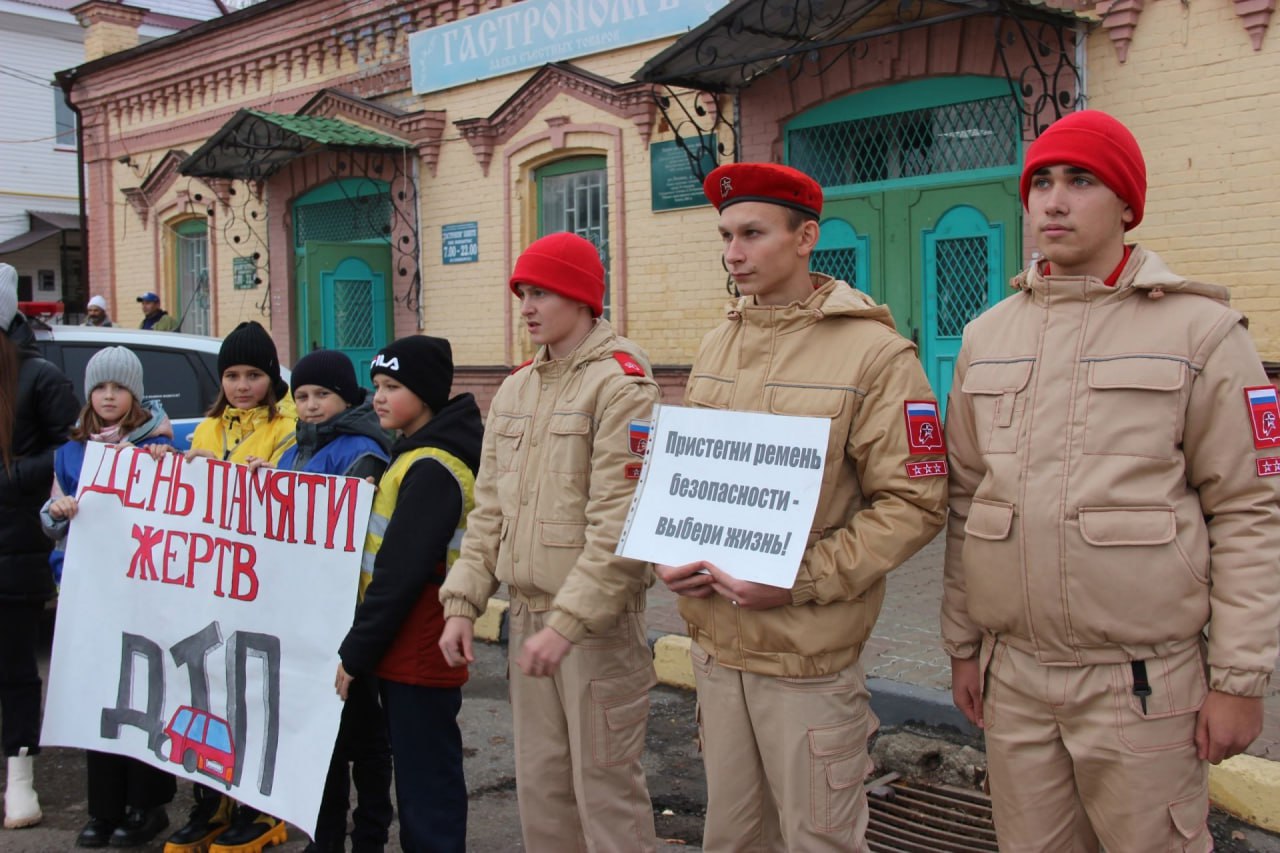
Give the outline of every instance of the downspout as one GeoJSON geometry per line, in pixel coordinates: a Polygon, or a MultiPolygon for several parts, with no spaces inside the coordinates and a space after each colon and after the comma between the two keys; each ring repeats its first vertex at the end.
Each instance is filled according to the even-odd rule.
{"type": "Polygon", "coordinates": [[[1078,109],[1086,109],[1088,105],[1087,66],[1087,45],[1088,27],[1087,23],[1081,22],[1075,27],[1075,61],[1077,72],[1077,78],[1078,92],[1076,104],[1078,109]]]}
{"type": "Polygon", "coordinates": [[[79,198],[80,250],[81,258],[81,291],[87,298],[90,283],[89,248],[89,237],[86,204],[86,191],[84,149],[84,127],[81,111],[71,100],[71,91],[75,83],[76,69],[58,74],[55,78],[63,92],[65,102],[75,116],[77,144],[77,174],[79,198]]]}

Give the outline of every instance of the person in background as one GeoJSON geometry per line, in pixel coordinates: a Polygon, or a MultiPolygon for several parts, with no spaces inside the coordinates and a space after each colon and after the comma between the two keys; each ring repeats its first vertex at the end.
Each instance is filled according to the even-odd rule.
{"type": "Polygon", "coordinates": [[[65,443],[79,408],[70,382],[56,367],[39,357],[32,331],[18,310],[16,269],[0,263],[0,739],[7,764],[4,810],[4,828],[13,829],[39,824],[43,816],[34,787],[34,757],[38,752],[42,684],[37,664],[40,617],[55,588],[49,562],[51,543],[41,529],[40,508],[49,495],[56,449],[65,443]]]}
{"type": "Polygon", "coordinates": [[[93,295],[87,303],[85,326],[112,327],[113,325],[108,313],[108,305],[106,299],[101,295],[93,295]]]}
{"type": "Polygon", "coordinates": [[[160,307],[160,297],[154,292],[148,291],[137,297],[137,301],[141,306],[144,315],[139,327],[143,330],[168,331],[180,331],[179,324],[175,318],[170,315],[160,307]]]}
{"type": "MultiPolygon", "coordinates": [[[[84,385],[88,398],[69,441],[56,451],[53,494],[40,513],[47,536],[62,540],[78,510],[76,495],[87,441],[148,448],[155,455],[163,454],[172,444],[172,427],[158,401],[141,402],[144,395],[143,368],[137,356],[124,346],[99,349],[86,365],[84,385]]],[[[90,750],[86,754],[87,789],[89,819],[75,842],[79,848],[131,848],[147,844],[169,824],[165,806],[172,800],[176,790],[175,776],[133,758],[90,750]]],[[[57,548],[51,556],[56,580],[61,578],[63,551],[57,548]]]]}

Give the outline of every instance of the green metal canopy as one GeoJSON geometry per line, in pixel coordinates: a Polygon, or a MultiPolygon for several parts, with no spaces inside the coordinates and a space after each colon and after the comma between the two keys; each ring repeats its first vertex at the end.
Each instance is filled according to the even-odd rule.
{"type": "Polygon", "coordinates": [[[179,172],[186,176],[254,180],[262,180],[270,177],[295,158],[318,150],[333,149],[374,151],[379,150],[408,150],[411,146],[406,141],[335,118],[315,116],[280,114],[242,108],[203,145],[180,164],[179,172]]]}

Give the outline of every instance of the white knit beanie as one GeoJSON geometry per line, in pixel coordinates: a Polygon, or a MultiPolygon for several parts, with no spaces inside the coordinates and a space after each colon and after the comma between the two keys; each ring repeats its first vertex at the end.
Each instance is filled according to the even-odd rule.
{"type": "Polygon", "coordinates": [[[17,287],[18,277],[15,268],[8,264],[0,263],[0,331],[7,332],[18,312],[18,302],[17,287]]]}
{"type": "Polygon", "coordinates": [[[144,395],[143,368],[139,358],[130,350],[121,346],[112,346],[101,349],[91,357],[86,367],[84,388],[87,396],[95,388],[107,382],[114,382],[130,391],[135,400],[141,404],[144,395]]]}

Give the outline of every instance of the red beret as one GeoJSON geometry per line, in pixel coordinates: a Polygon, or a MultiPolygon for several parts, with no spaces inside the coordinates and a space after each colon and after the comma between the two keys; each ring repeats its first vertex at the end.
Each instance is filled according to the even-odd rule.
{"type": "Polygon", "coordinates": [[[703,184],[705,196],[720,210],[739,202],[751,201],[777,204],[797,210],[815,219],[820,218],[823,202],[822,187],[809,176],[791,167],[770,163],[734,163],[719,166],[706,177],[703,184]]]}
{"type": "Polygon", "coordinates": [[[594,318],[603,313],[604,269],[598,250],[590,241],[573,233],[557,232],[545,236],[535,241],[518,257],[509,284],[510,290],[518,295],[517,284],[529,284],[588,305],[594,318]]]}
{"type": "Polygon", "coordinates": [[[1043,168],[1062,165],[1086,169],[1095,175],[1133,210],[1134,217],[1124,230],[1136,227],[1143,218],[1147,180],[1144,158],[1133,134],[1115,118],[1099,110],[1083,110],[1071,113],[1050,125],[1028,148],[1020,184],[1020,192],[1023,205],[1027,205],[1031,182],[1035,172],[1043,168]]]}

